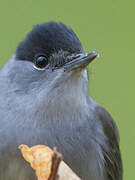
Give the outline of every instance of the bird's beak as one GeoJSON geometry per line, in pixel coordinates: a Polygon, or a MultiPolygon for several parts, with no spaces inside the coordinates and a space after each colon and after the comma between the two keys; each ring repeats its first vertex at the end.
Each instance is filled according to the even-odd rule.
{"type": "Polygon", "coordinates": [[[98,56],[99,56],[99,53],[95,51],[91,51],[91,52],[80,54],[79,54],[75,57],[73,57],[71,61],[68,62],[63,66],[65,71],[77,69],[80,68],[78,69],[83,69],[90,63],[98,56]]]}

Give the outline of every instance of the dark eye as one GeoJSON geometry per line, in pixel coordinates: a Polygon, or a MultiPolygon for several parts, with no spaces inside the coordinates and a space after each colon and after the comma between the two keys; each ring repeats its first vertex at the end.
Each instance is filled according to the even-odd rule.
{"type": "Polygon", "coordinates": [[[35,66],[39,68],[44,68],[48,63],[48,59],[44,56],[38,56],[35,60],[35,66]]]}

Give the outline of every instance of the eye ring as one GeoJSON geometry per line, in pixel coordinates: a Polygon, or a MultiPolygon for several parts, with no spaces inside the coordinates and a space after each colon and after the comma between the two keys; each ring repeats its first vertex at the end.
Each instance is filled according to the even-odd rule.
{"type": "Polygon", "coordinates": [[[34,65],[36,64],[33,64],[33,68],[39,71],[44,71],[46,69],[44,68],[39,68],[36,66],[34,65]]]}
{"type": "Polygon", "coordinates": [[[42,69],[46,67],[48,63],[48,60],[46,56],[44,55],[38,55],[37,57],[36,55],[34,62],[34,66],[38,69],[42,69]]]}

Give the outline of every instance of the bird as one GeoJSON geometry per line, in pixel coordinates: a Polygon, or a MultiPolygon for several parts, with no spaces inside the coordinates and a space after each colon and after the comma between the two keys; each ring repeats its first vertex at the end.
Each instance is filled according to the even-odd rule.
{"type": "Polygon", "coordinates": [[[3,66],[0,71],[0,180],[36,180],[34,172],[24,160],[21,156],[18,146],[21,144],[26,144],[29,146],[40,144],[46,145],[52,148],[57,147],[58,151],[63,155],[63,159],[82,180],[122,180],[123,171],[121,154],[119,146],[119,135],[117,127],[110,114],[89,95],[88,86],[89,86],[88,69],[87,67],[91,68],[91,62],[100,54],[96,51],[85,52],[79,39],[73,30],[69,27],[61,22],[51,21],[35,25],[32,29],[19,44],[10,59],[3,66]]]}

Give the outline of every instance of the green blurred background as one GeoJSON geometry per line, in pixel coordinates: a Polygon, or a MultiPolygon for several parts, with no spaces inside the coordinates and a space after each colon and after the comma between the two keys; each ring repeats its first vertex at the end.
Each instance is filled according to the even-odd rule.
{"type": "Polygon", "coordinates": [[[90,92],[94,99],[108,109],[114,118],[118,126],[120,134],[120,146],[121,148],[124,166],[124,180],[133,180],[135,177],[134,172],[135,168],[134,164],[135,136],[134,101],[133,103],[135,88],[134,78],[135,60],[135,1],[127,0],[80,0],[76,1],[70,0],[66,1],[62,0],[53,1],[49,0],[0,0],[0,66],[5,63],[15,50],[19,42],[23,39],[25,35],[32,27],[34,25],[41,22],[52,20],[60,21],[72,27],[79,37],[85,50],[97,50],[100,52],[101,56],[90,65],[90,92]]]}

